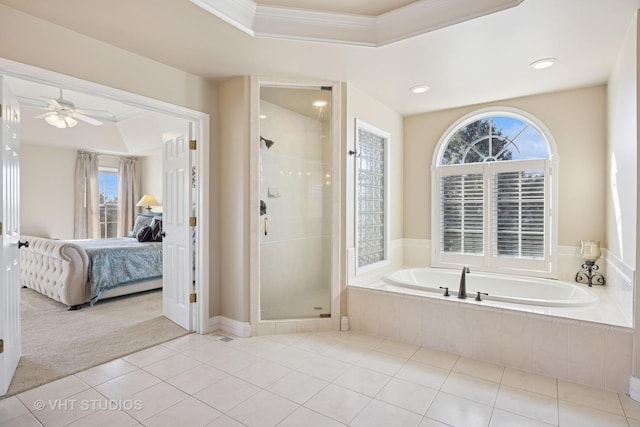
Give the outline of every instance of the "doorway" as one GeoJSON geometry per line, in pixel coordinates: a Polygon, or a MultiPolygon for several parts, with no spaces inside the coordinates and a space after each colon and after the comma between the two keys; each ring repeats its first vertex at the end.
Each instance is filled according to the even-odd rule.
{"type": "Polygon", "coordinates": [[[142,108],[174,116],[194,124],[195,132],[190,138],[200,141],[198,145],[199,149],[193,153],[197,173],[190,174],[198,185],[198,189],[194,205],[194,214],[198,219],[198,227],[194,228],[195,252],[194,258],[196,267],[193,273],[193,290],[191,280],[184,286],[188,286],[187,295],[194,290],[198,294],[197,302],[189,305],[190,317],[188,330],[200,333],[207,333],[209,328],[208,289],[209,278],[208,242],[209,216],[208,212],[209,200],[208,192],[209,172],[209,136],[208,115],[203,113],[111,88],[41,69],[0,59],[0,73],[14,78],[30,80],[58,87],[66,88],[87,93],[95,96],[99,94],[115,100],[142,108]]]}

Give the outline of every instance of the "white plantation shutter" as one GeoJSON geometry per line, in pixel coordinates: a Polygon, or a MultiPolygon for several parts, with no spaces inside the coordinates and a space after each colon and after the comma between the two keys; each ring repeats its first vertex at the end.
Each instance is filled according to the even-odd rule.
{"type": "Polygon", "coordinates": [[[437,169],[436,176],[438,184],[436,224],[439,238],[439,245],[432,255],[435,266],[453,266],[463,264],[479,268],[526,273],[550,271],[550,187],[549,160],[537,160],[505,161],[443,166],[437,169]]]}
{"type": "Polygon", "coordinates": [[[441,177],[440,187],[442,208],[440,217],[441,233],[441,245],[443,252],[463,254],[477,254],[482,255],[484,250],[484,179],[482,174],[462,174],[441,177]]]}
{"type": "Polygon", "coordinates": [[[492,178],[493,189],[495,196],[492,200],[492,226],[495,236],[493,248],[493,255],[500,256],[540,259],[544,258],[545,252],[545,172],[543,168],[530,170],[495,173],[492,178]]]}

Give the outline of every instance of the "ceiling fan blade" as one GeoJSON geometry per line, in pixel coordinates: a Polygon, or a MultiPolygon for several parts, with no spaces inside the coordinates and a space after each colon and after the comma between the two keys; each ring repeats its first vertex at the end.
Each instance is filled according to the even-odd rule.
{"type": "Polygon", "coordinates": [[[95,119],[79,113],[76,111],[72,113],[69,115],[79,120],[81,120],[85,122],[95,126],[99,126],[103,124],[101,121],[95,119]]]}
{"type": "Polygon", "coordinates": [[[57,113],[56,111],[49,111],[45,113],[44,113],[34,117],[34,118],[38,119],[43,118],[45,118],[49,116],[53,115],[57,113]]]}
{"type": "Polygon", "coordinates": [[[55,99],[43,97],[48,101],[50,107],[58,108],[62,108],[62,105],[55,99]]]}
{"type": "Polygon", "coordinates": [[[79,113],[98,117],[113,121],[115,118],[114,114],[110,113],[109,111],[103,110],[81,109],[76,109],[75,111],[79,113]]]}

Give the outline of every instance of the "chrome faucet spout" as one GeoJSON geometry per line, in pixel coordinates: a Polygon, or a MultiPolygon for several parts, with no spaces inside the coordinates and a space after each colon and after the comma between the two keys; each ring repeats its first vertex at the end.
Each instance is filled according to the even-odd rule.
{"type": "Polygon", "coordinates": [[[463,299],[467,298],[466,287],[466,274],[471,272],[470,271],[469,267],[465,266],[462,269],[458,293],[456,298],[463,299]]]}

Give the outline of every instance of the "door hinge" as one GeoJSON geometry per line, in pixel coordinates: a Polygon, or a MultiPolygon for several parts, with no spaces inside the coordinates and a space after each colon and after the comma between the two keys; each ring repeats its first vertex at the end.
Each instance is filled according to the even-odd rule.
{"type": "Polygon", "coordinates": [[[197,141],[195,140],[190,140],[189,142],[189,146],[190,150],[196,150],[197,148],[197,141]]]}
{"type": "Polygon", "coordinates": [[[197,218],[195,217],[190,217],[189,222],[190,227],[195,227],[197,224],[197,218]]]}
{"type": "Polygon", "coordinates": [[[196,303],[197,301],[197,294],[195,293],[191,293],[190,296],[190,303],[196,303]]]}
{"type": "Polygon", "coordinates": [[[4,351],[4,340],[2,339],[0,339],[0,353],[3,353],[4,351]]]}
{"type": "Polygon", "coordinates": [[[4,223],[0,222],[0,235],[4,234],[3,233],[3,224],[4,223]]]}

